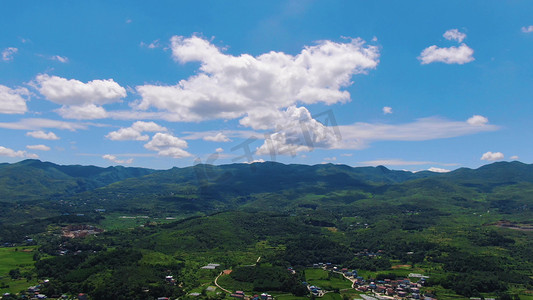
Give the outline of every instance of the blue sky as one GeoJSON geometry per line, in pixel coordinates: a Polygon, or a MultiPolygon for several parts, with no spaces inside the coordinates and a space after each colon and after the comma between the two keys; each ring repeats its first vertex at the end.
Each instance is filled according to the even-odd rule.
{"type": "Polygon", "coordinates": [[[199,162],[217,164],[274,160],[279,162],[304,164],[337,163],[353,166],[384,165],[392,169],[445,171],[463,167],[475,167],[498,160],[533,161],[533,54],[533,3],[528,1],[144,1],[5,1],[0,25],[0,162],[14,162],[33,157],[60,164],[119,165],[165,169],[192,165],[199,162]]]}

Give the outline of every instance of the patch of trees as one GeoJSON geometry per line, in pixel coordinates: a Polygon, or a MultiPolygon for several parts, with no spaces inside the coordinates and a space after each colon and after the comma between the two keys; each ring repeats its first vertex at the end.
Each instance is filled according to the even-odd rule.
{"type": "Polygon", "coordinates": [[[483,230],[485,231],[472,232],[469,237],[473,244],[480,246],[492,246],[505,247],[515,243],[516,242],[512,239],[505,237],[501,234],[494,230],[483,230]]]}
{"type": "Polygon", "coordinates": [[[284,253],[284,259],[294,266],[308,266],[318,262],[330,262],[336,264],[342,264],[352,259],[353,255],[349,248],[325,237],[310,235],[301,235],[286,241],[286,249],[284,253]]]}
{"type": "Polygon", "coordinates": [[[64,293],[75,294],[81,292],[86,293],[95,299],[140,299],[155,298],[163,296],[180,297],[184,292],[178,287],[165,282],[165,275],[170,274],[178,275],[183,265],[179,264],[165,265],[146,265],[141,263],[142,253],[138,250],[122,248],[93,254],[84,252],[73,255],[58,256],[37,261],[35,265],[37,273],[41,278],[51,278],[50,283],[43,286],[42,292],[48,295],[60,295],[64,293]]]}
{"type": "Polygon", "coordinates": [[[430,284],[440,284],[445,288],[450,289],[460,295],[467,297],[481,297],[481,293],[492,292],[502,292],[507,290],[506,284],[499,279],[497,275],[489,272],[474,272],[476,273],[451,274],[441,278],[430,278],[430,284]]]}
{"type": "Polygon", "coordinates": [[[389,259],[385,257],[370,257],[364,256],[362,257],[356,257],[347,263],[347,267],[351,269],[359,269],[372,271],[387,270],[391,268],[391,264],[389,259]]]}
{"type": "Polygon", "coordinates": [[[295,295],[300,296],[306,295],[308,292],[306,287],[302,283],[302,279],[300,274],[291,274],[286,268],[273,266],[274,267],[260,266],[256,266],[254,267],[241,267],[234,269],[230,275],[234,280],[253,283],[253,287],[254,291],[262,292],[263,291],[276,291],[289,292],[295,295]]]}

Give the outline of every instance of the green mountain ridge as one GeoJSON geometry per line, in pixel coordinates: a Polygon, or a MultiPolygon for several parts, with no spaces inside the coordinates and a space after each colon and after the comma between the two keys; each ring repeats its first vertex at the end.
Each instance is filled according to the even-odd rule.
{"type": "Polygon", "coordinates": [[[17,163],[0,165],[0,200],[6,202],[32,200],[43,200],[55,196],[60,196],[79,193],[85,191],[105,186],[118,181],[133,177],[140,177],[154,172],[154,170],[139,168],[112,167],[104,168],[92,166],[82,166],[78,165],[64,166],[32,159],[33,160],[25,160],[17,163]]]}
{"type": "MultiPolygon", "coordinates": [[[[102,168],[91,166],[62,166],[35,160],[27,160],[18,163],[0,165],[0,242],[19,243],[31,236],[41,245],[37,258],[43,253],[51,257],[36,260],[35,271],[41,278],[51,278],[53,283],[44,291],[50,293],[69,293],[86,292],[96,299],[113,294],[116,299],[140,299],[141,291],[150,285],[150,299],[172,294],[177,296],[193,291],[199,291],[221,271],[198,273],[199,268],[208,263],[217,262],[241,275],[250,273],[250,267],[260,256],[265,265],[257,266],[257,273],[286,275],[288,265],[301,272],[318,262],[329,262],[360,271],[367,278],[405,276],[412,272],[430,274],[429,286],[423,288],[426,293],[438,293],[438,299],[447,299],[514,294],[527,295],[533,288],[532,226],[533,222],[533,165],[516,162],[499,162],[473,169],[463,168],[447,173],[394,171],[382,166],[353,168],[345,165],[324,164],[311,166],[271,162],[248,164],[202,165],[164,170],[116,167],[102,168]],[[71,239],[61,236],[61,228],[68,225],[90,225],[106,228],[104,233],[82,239],[71,239]],[[182,286],[169,285],[163,280],[170,269],[182,286]]],[[[289,286],[281,287],[281,282],[247,281],[247,275],[223,279],[232,290],[243,289],[250,292],[277,286],[277,291],[299,291],[296,278],[289,286]]]]}

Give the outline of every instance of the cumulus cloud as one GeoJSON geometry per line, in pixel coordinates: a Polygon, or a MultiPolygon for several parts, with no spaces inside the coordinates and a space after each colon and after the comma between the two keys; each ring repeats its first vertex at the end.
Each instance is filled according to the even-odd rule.
{"type": "Polygon", "coordinates": [[[32,150],[49,151],[51,148],[45,145],[39,144],[41,145],[28,145],[25,147],[32,150]]]}
{"type": "Polygon", "coordinates": [[[13,56],[18,52],[18,48],[12,47],[7,47],[9,48],[5,48],[1,53],[1,56],[3,61],[9,61],[13,60],[13,56]]]}
{"type": "Polygon", "coordinates": [[[68,79],[56,76],[50,76],[46,74],[36,76],[37,90],[49,100],[58,104],[79,106],[91,104],[101,105],[116,102],[126,96],[126,90],[111,79],[103,80],[95,80],[84,83],[78,80],[72,79],[68,79]]]}
{"type": "Polygon", "coordinates": [[[452,40],[456,41],[460,43],[466,38],[466,34],[459,31],[457,30],[459,29],[449,29],[451,30],[447,30],[442,36],[448,40],[452,40]]]}
{"type": "Polygon", "coordinates": [[[68,79],[56,76],[50,76],[46,74],[41,74],[36,77],[34,83],[38,91],[50,101],[64,106],[57,111],[65,118],[84,119],[93,119],[106,117],[106,113],[102,105],[121,101],[127,94],[125,89],[111,79],[103,80],[93,80],[86,83],[73,79],[68,79]]]}
{"type": "Polygon", "coordinates": [[[488,123],[488,119],[486,117],[478,115],[473,115],[472,117],[467,120],[467,123],[471,125],[478,126],[482,126],[488,123]]]}
{"type": "Polygon", "coordinates": [[[51,132],[45,133],[47,132],[41,131],[40,130],[38,131],[27,132],[26,135],[31,137],[39,139],[52,140],[59,140],[59,138],[55,133],[51,132]]]}
{"type": "Polygon", "coordinates": [[[224,152],[224,149],[222,148],[218,148],[214,151],[217,153],[221,153],[224,152]]]}
{"type": "Polygon", "coordinates": [[[16,151],[12,149],[1,146],[0,147],[0,156],[14,157],[25,158],[38,158],[38,155],[19,150],[20,151],[16,151]]]}
{"type": "Polygon", "coordinates": [[[116,156],[108,154],[106,154],[101,157],[107,160],[111,161],[117,164],[129,164],[133,163],[133,158],[132,158],[125,160],[121,160],[116,157],[116,156]]]}
{"type": "Polygon", "coordinates": [[[460,32],[456,29],[452,29],[445,32],[443,36],[448,40],[453,40],[462,43],[457,47],[454,46],[446,48],[441,48],[435,45],[430,46],[423,50],[418,58],[421,62],[421,64],[428,64],[436,62],[440,62],[448,64],[464,64],[470,62],[474,60],[473,53],[474,53],[473,49],[472,49],[462,42],[466,37],[466,34],[460,32]]]}
{"type": "Polygon", "coordinates": [[[213,136],[207,136],[203,137],[203,140],[207,141],[218,142],[230,142],[231,140],[226,136],[222,133],[220,132],[213,136]]]}
{"type": "Polygon", "coordinates": [[[27,111],[27,107],[26,103],[28,96],[29,98],[30,92],[25,88],[20,88],[12,89],[4,85],[0,85],[0,113],[5,114],[23,114],[27,111]]]}
{"type": "Polygon", "coordinates": [[[161,133],[157,132],[152,138],[144,147],[149,150],[155,151],[161,156],[167,156],[175,158],[182,158],[191,156],[192,155],[183,149],[188,147],[187,142],[179,138],[175,137],[170,134],[166,133],[161,133]]]}
{"type": "MultiPolygon", "coordinates": [[[[291,106],[284,111],[280,111],[263,118],[251,118],[248,123],[247,117],[241,120],[241,124],[258,129],[266,129],[263,134],[253,131],[222,131],[225,136],[244,138],[250,141],[260,140],[262,144],[256,148],[255,154],[262,155],[270,155],[273,160],[276,155],[289,155],[294,156],[301,152],[309,152],[315,149],[364,149],[374,142],[383,141],[422,141],[456,137],[499,130],[499,126],[491,124],[485,116],[476,115],[464,121],[457,121],[434,117],[423,118],[407,123],[396,124],[368,123],[360,122],[349,125],[338,125],[332,121],[335,115],[328,116],[322,123],[317,120],[321,118],[320,114],[313,117],[305,107],[299,107],[291,106]]],[[[184,139],[202,139],[207,136],[215,136],[218,131],[209,131],[207,132],[188,132],[184,139]]],[[[428,164],[432,162],[424,162],[428,164]]]]}
{"type": "Polygon", "coordinates": [[[153,122],[136,121],[131,127],[123,128],[118,129],[120,130],[110,132],[106,137],[111,140],[122,141],[127,140],[148,141],[150,136],[141,134],[144,132],[164,132],[168,129],[153,122]]]}
{"type": "Polygon", "coordinates": [[[502,160],[504,159],[504,154],[500,152],[494,152],[494,153],[489,151],[489,152],[484,153],[481,158],[481,160],[493,161],[502,160]]]}
{"type": "Polygon", "coordinates": [[[382,110],[384,114],[392,114],[393,112],[391,107],[385,106],[382,110]]]}
{"type": "Polygon", "coordinates": [[[525,26],[521,28],[522,32],[527,33],[532,33],[533,31],[533,25],[529,25],[531,26],[525,26]]]}
{"type": "Polygon", "coordinates": [[[304,107],[289,106],[285,111],[280,112],[277,117],[270,120],[275,127],[275,131],[265,134],[265,142],[255,152],[259,155],[270,155],[273,159],[277,154],[284,155],[290,155],[294,156],[300,152],[309,152],[316,148],[336,148],[338,143],[342,140],[335,127],[325,125],[313,118],[308,110],[304,107]]]}
{"type": "Polygon", "coordinates": [[[207,40],[194,36],[189,38],[174,36],[171,40],[172,57],[178,62],[183,63],[198,61],[201,65],[198,74],[180,82],[175,86],[144,85],[135,87],[142,98],[136,105],[136,109],[145,110],[151,108],[171,112],[181,121],[197,121],[216,118],[231,119],[240,117],[252,111],[270,111],[288,107],[298,102],[307,104],[321,102],[328,104],[350,101],[350,94],[342,89],[352,84],[351,77],[356,74],[364,73],[377,66],[379,55],[377,47],[365,45],[361,39],[353,39],[343,43],[328,41],[321,41],[316,45],[306,47],[296,56],[273,51],[255,57],[247,54],[236,56],[225,54],[207,40]]]}
{"type": "Polygon", "coordinates": [[[435,62],[442,62],[448,64],[464,64],[473,61],[474,59],[473,55],[474,51],[469,47],[465,44],[462,44],[458,47],[440,48],[435,45],[429,47],[423,50],[421,54],[418,58],[422,64],[429,64],[435,62]]]}
{"type": "Polygon", "coordinates": [[[519,158],[519,156],[515,155],[513,156],[511,156],[510,159],[513,160],[518,160],[519,158]]]}

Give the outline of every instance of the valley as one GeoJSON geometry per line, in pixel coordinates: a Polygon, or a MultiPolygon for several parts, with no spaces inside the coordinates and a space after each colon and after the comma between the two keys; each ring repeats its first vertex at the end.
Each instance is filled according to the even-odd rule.
{"type": "Polygon", "coordinates": [[[466,299],[470,298],[533,299],[533,231],[533,166],[517,162],[494,163],[474,170],[464,168],[448,173],[394,171],[383,167],[354,168],[341,165],[285,165],[273,162],[215,166],[203,165],[165,170],[156,170],[110,167],[60,166],[35,160],[28,160],[18,163],[0,165],[0,237],[6,259],[23,254],[24,262],[6,264],[0,275],[0,289],[5,299],[29,296],[28,287],[41,283],[38,292],[51,298],[64,296],[71,299],[84,292],[92,299],[157,299],[162,297],[186,299],[216,299],[240,297],[238,291],[252,298],[265,294],[277,299],[358,299],[377,296],[402,298],[466,299]],[[201,269],[209,264],[218,264],[214,269],[201,269]]]}

